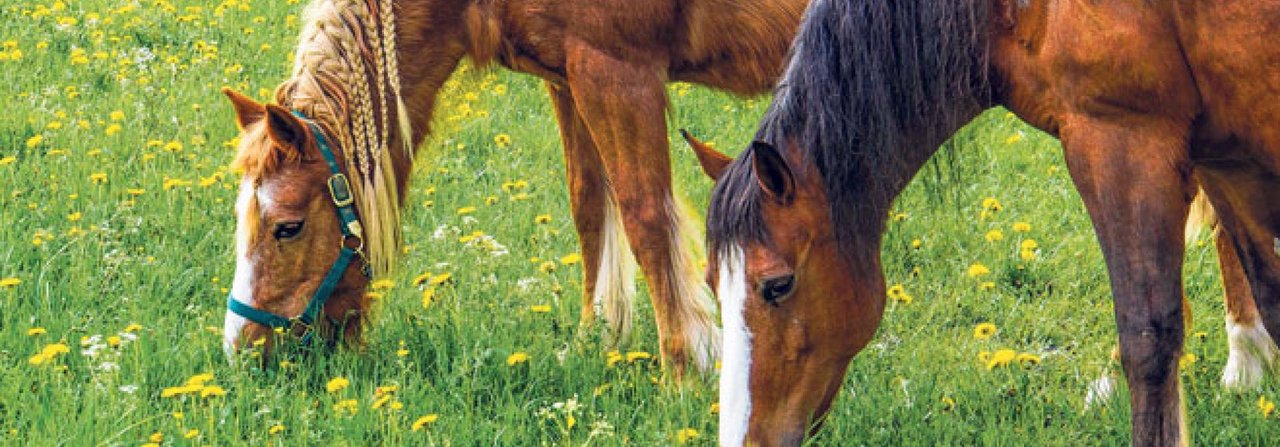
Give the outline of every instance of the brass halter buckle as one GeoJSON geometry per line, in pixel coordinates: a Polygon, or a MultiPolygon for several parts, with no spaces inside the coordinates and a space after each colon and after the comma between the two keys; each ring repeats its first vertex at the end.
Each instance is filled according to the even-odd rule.
{"type": "Polygon", "coordinates": [[[327,183],[330,195],[336,207],[342,207],[353,204],[353,196],[351,192],[351,186],[347,178],[344,174],[338,173],[330,176],[327,183]]]}
{"type": "Polygon", "coordinates": [[[287,332],[297,338],[302,338],[312,331],[313,326],[302,321],[301,321],[300,317],[296,317],[289,320],[290,322],[287,332]]]}

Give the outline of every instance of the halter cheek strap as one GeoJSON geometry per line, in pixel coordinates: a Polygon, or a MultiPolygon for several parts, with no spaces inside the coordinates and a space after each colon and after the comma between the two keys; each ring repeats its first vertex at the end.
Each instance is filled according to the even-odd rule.
{"type": "MultiPolygon", "coordinates": [[[[340,254],[324,278],[321,284],[302,313],[295,317],[289,318],[255,308],[235,298],[233,294],[228,294],[228,310],[250,321],[275,329],[281,329],[300,338],[304,344],[309,342],[312,337],[312,327],[325,305],[332,297],[334,291],[353,259],[358,256],[363,258],[363,230],[352,205],[354,201],[349,181],[339,168],[332,150],[320,129],[301,112],[293,111],[294,115],[308,123],[317,141],[317,145],[327,164],[331,174],[327,181],[328,189],[339,219],[342,237],[340,254]],[[355,249],[349,246],[347,241],[355,241],[355,249]]],[[[367,263],[362,270],[367,277],[369,273],[367,263]]]]}

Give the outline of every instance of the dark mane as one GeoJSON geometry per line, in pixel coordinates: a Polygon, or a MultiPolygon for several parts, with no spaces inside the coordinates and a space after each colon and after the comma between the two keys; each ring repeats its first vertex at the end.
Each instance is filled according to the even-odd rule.
{"type": "MultiPolygon", "coordinates": [[[[919,167],[953,131],[990,102],[991,91],[987,77],[987,0],[816,0],[809,7],[790,53],[788,66],[755,138],[784,151],[792,145],[817,166],[824,180],[836,235],[846,256],[868,255],[851,249],[870,238],[878,241],[889,205],[919,167]]],[[[712,194],[707,235],[712,252],[721,255],[733,245],[767,241],[768,233],[760,214],[760,194],[751,165],[751,150],[746,151],[723,173],[712,194]]]]}

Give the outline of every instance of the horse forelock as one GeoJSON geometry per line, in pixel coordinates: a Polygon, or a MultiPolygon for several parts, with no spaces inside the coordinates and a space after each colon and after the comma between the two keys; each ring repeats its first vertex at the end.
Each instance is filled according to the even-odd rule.
{"type": "Polygon", "coordinates": [[[731,251],[755,243],[763,243],[768,241],[769,234],[763,220],[761,201],[763,195],[752,167],[753,150],[748,148],[721,173],[712,192],[706,223],[707,227],[706,236],[710,254],[720,259],[727,259],[731,251]]]}

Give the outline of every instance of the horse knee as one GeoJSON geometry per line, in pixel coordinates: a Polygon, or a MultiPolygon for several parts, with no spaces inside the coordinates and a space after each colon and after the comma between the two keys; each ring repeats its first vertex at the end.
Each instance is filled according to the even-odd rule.
{"type": "MultiPolygon", "coordinates": [[[[1176,374],[1177,358],[1182,348],[1182,325],[1168,324],[1147,324],[1121,333],[1121,361],[1131,386],[1140,385],[1160,386],[1165,384],[1176,374]]],[[[1173,320],[1180,323],[1180,318],[1173,320]]]]}

